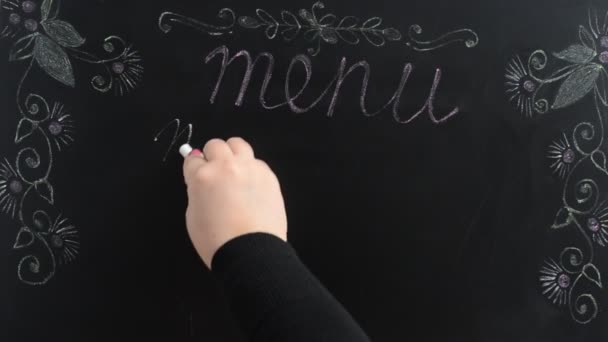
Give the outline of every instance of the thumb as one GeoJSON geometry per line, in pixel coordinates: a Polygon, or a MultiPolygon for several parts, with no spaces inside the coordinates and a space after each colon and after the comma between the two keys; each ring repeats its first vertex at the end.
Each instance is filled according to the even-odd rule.
{"type": "Polygon", "coordinates": [[[189,184],[194,176],[195,176],[198,170],[207,163],[207,162],[203,155],[201,151],[195,148],[184,160],[183,169],[184,179],[186,184],[189,184]]]}

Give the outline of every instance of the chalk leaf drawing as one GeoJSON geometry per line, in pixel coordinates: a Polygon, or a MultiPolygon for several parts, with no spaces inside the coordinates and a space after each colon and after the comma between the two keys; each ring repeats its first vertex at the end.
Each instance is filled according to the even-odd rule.
{"type": "Polygon", "coordinates": [[[378,17],[373,17],[361,23],[358,18],[351,16],[344,17],[340,21],[334,14],[327,14],[322,17],[318,15],[317,10],[325,8],[323,3],[317,2],[312,7],[311,11],[301,9],[297,16],[288,11],[281,11],[280,20],[275,19],[271,14],[261,9],[256,10],[256,17],[242,16],[238,18],[238,23],[242,28],[252,29],[263,28],[268,39],[274,39],[279,32],[285,41],[289,42],[297,38],[301,32],[305,40],[314,43],[316,47],[307,49],[311,55],[319,54],[321,41],[328,44],[336,44],[340,41],[353,45],[359,44],[361,37],[369,43],[377,47],[383,46],[387,41],[396,41],[401,40],[402,36],[400,32],[393,28],[381,28],[382,19],[378,17]]]}
{"type": "Polygon", "coordinates": [[[591,118],[579,122],[570,130],[562,132],[549,146],[547,155],[551,169],[563,182],[562,203],[551,226],[553,230],[571,229],[583,238],[570,246],[563,248],[559,256],[546,259],[540,270],[539,280],[542,293],[555,305],[567,308],[573,320],[581,324],[589,323],[597,317],[599,310],[596,291],[603,289],[602,273],[595,264],[597,248],[608,246],[608,209],[605,185],[608,178],[605,152],[608,147],[606,142],[605,121],[608,117],[607,89],[608,85],[608,12],[601,23],[595,10],[591,9],[588,15],[588,23],[578,27],[579,41],[551,54],[553,61],[543,49],[532,52],[527,58],[516,56],[507,63],[505,76],[506,92],[510,100],[519,111],[529,117],[562,109],[587,100],[592,108],[591,118]],[[549,62],[556,67],[549,68],[549,62]]]}
{"type": "Polygon", "coordinates": [[[106,57],[99,57],[87,52],[77,49],[85,44],[86,40],[71,24],[63,20],[57,19],[59,12],[59,0],[46,0],[39,6],[37,2],[30,0],[21,1],[17,0],[1,0],[4,16],[9,16],[5,26],[0,33],[1,38],[16,39],[9,53],[9,61],[17,61],[32,60],[51,77],[63,84],[74,88],[76,83],[72,61],[76,59],[88,63],[101,66],[106,74],[92,76],[91,84],[94,89],[101,92],[106,92],[114,88],[115,94],[123,95],[137,87],[143,78],[143,61],[139,53],[118,36],[107,37],[103,45],[103,52],[110,55],[106,57]]]}
{"type": "Polygon", "coordinates": [[[513,102],[521,112],[528,116],[545,113],[549,111],[567,107],[577,102],[590,93],[594,93],[603,104],[608,106],[608,73],[606,69],[608,62],[608,29],[605,22],[600,26],[596,11],[590,11],[588,27],[579,26],[579,42],[571,45],[561,51],[555,52],[551,55],[566,64],[544,76],[538,74],[545,72],[548,60],[546,52],[542,50],[532,52],[525,63],[518,55],[508,63],[505,76],[507,91],[510,95],[509,100],[513,102]],[[540,95],[545,86],[559,84],[557,90],[550,104],[549,99],[540,95]]]}
{"type": "Polygon", "coordinates": [[[322,44],[334,45],[341,43],[356,45],[364,41],[376,47],[385,46],[387,42],[405,41],[407,46],[417,51],[425,51],[434,50],[456,42],[463,42],[467,48],[475,47],[480,41],[477,35],[472,29],[462,29],[451,31],[431,40],[422,40],[418,37],[422,34],[422,27],[418,25],[411,25],[405,36],[399,29],[383,26],[383,19],[379,17],[373,17],[366,20],[362,20],[354,16],[346,16],[341,18],[331,13],[322,15],[319,11],[324,9],[325,5],[321,2],[317,2],[312,5],[311,10],[301,9],[296,13],[285,10],[280,11],[280,15],[274,15],[262,9],[257,9],[254,16],[246,15],[237,17],[231,8],[220,9],[218,17],[226,23],[219,25],[211,24],[172,12],[163,12],[159,19],[159,27],[165,34],[172,29],[172,23],[178,23],[195,29],[201,32],[214,36],[233,33],[236,28],[240,28],[248,30],[262,30],[267,38],[272,40],[280,36],[285,42],[291,42],[301,37],[313,46],[306,49],[307,53],[313,56],[319,54],[322,44]]]}
{"type": "Polygon", "coordinates": [[[77,85],[74,62],[79,61],[98,66],[106,73],[93,76],[90,83],[94,90],[105,93],[112,89],[116,95],[124,95],[139,85],[143,75],[142,59],[139,53],[118,36],[110,36],[103,42],[103,50],[108,56],[103,58],[79,49],[87,41],[73,25],[59,18],[60,10],[60,0],[0,0],[1,15],[0,39],[9,42],[8,60],[13,63],[28,62],[17,86],[16,95],[17,113],[21,116],[14,134],[14,143],[21,146],[14,158],[3,158],[0,162],[0,211],[16,220],[19,228],[12,249],[30,251],[17,264],[17,275],[24,284],[41,285],[47,283],[54,276],[58,265],[67,264],[77,257],[80,247],[78,230],[55,206],[55,189],[50,177],[55,161],[55,156],[74,141],[75,123],[70,112],[62,102],[49,100],[47,96],[32,92],[24,95],[24,89],[34,88],[25,85],[29,75],[38,69],[64,86],[73,87],[77,85]]]}

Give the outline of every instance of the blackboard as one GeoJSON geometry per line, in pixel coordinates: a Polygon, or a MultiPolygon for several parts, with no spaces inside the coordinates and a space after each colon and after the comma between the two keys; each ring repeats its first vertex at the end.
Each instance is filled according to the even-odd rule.
{"type": "Polygon", "coordinates": [[[0,16],[0,157],[0,249],[4,255],[0,270],[0,335],[3,341],[72,340],[162,336],[174,341],[244,341],[228,312],[225,296],[193,250],[184,227],[185,196],[178,146],[187,141],[196,147],[213,137],[244,136],[277,173],[282,185],[289,218],[289,238],[300,257],[357,320],[374,341],[442,340],[471,341],[597,341],[607,338],[606,257],[608,218],[605,124],[608,105],[608,21],[606,4],[572,0],[452,1],[248,1],[2,0],[0,16]]]}

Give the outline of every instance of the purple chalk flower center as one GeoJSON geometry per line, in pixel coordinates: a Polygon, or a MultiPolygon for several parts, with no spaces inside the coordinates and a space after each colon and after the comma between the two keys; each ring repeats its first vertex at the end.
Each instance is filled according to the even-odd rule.
{"type": "Polygon", "coordinates": [[[25,19],[24,25],[25,29],[31,32],[33,32],[37,30],[38,28],[38,24],[35,20],[31,19],[27,19],[26,21],[25,19]]]}
{"type": "Polygon", "coordinates": [[[22,192],[23,190],[23,185],[21,182],[21,181],[14,179],[9,184],[9,190],[14,194],[18,194],[22,192]]]}
{"type": "Polygon", "coordinates": [[[63,239],[58,235],[55,234],[51,236],[51,243],[55,248],[59,248],[63,247],[64,243],[63,239]]]}
{"type": "Polygon", "coordinates": [[[26,2],[25,0],[22,4],[23,11],[27,13],[31,13],[35,11],[37,7],[35,2],[28,0],[26,2]]]}
{"type": "Polygon", "coordinates": [[[9,22],[14,25],[19,25],[17,24],[21,23],[21,17],[20,15],[16,13],[11,13],[9,17],[9,22]]]}
{"type": "Polygon", "coordinates": [[[63,130],[63,129],[62,125],[58,122],[56,121],[54,121],[50,123],[48,127],[51,134],[56,136],[60,134],[63,130]]]}
{"type": "Polygon", "coordinates": [[[526,91],[531,92],[535,91],[536,89],[536,85],[533,81],[529,80],[527,80],[523,83],[523,87],[526,91]]]}
{"type": "Polygon", "coordinates": [[[575,154],[573,150],[571,149],[567,149],[563,152],[562,157],[562,161],[567,164],[571,164],[575,159],[575,154]]]}
{"type": "Polygon", "coordinates": [[[115,62],[112,64],[112,68],[113,72],[119,75],[123,73],[125,70],[125,66],[123,63],[119,62],[115,62]]]}
{"type": "Polygon", "coordinates": [[[560,288],[568,288],[570,284],[570,277],[566,274],[562,274],[558,277],[557,282],[560,288]]]}
{"type": "Polygon", "coordinates": [[[603,51],[599,56],[599,61],[604,64],[608,64],[608,51],[603,51]]]}
{"type": "Polygon", "coordinates": [[[597,218],[593,217],[592,217],[587,220],[587,225],[589,229],[593,232],[598,232],[600,229],[601,225],[597,218]]]}

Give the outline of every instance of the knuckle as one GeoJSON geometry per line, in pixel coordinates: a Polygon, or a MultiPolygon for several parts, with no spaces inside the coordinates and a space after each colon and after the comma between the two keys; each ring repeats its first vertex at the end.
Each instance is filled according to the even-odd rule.
{"type": "Polygon", "coordinates": [[[239,174],[239,168],[238,164],[231,160],[226,160],[221,163],[222,172],[227,174],[234,175],[239,174]]]}
{"type": "Polygon", "coordinates": [[[250,147],[250,145],[247,141],[240,137],[233,137],[228,140],[231,145],[233,144],[238,146],[245,147],[250,147]]]}
{"type": "Polygon", "coordinates": [[[213,174],[209,170],[209,168],[204,167],[200,167],[196,172],[194,176],[195,181],[199,182],[200,183],[205,183],[209,181],[213,178],[213,174]]]}
{"type": "Polygon", "coordinates": [[[232,137],[228,139],[227,142],[232,143],[246,143],[244,139],[240,137],[232,137]]]}
{"type": "Polygon", "coordinates": [[[210,140],[205,144],[204,149],[214,148],[212,147],[217,146],[224,144],[225,142],[222,140],[218,138],[214,138],[210,140]]]}
{"type": "Polygon", "coordinates": [[[228,138],[227,144],[233,148],[235,148],[241,151],[251,149],[251,146],[243,139],[239,137],[233,137],[229,139],[228,138]]]}

